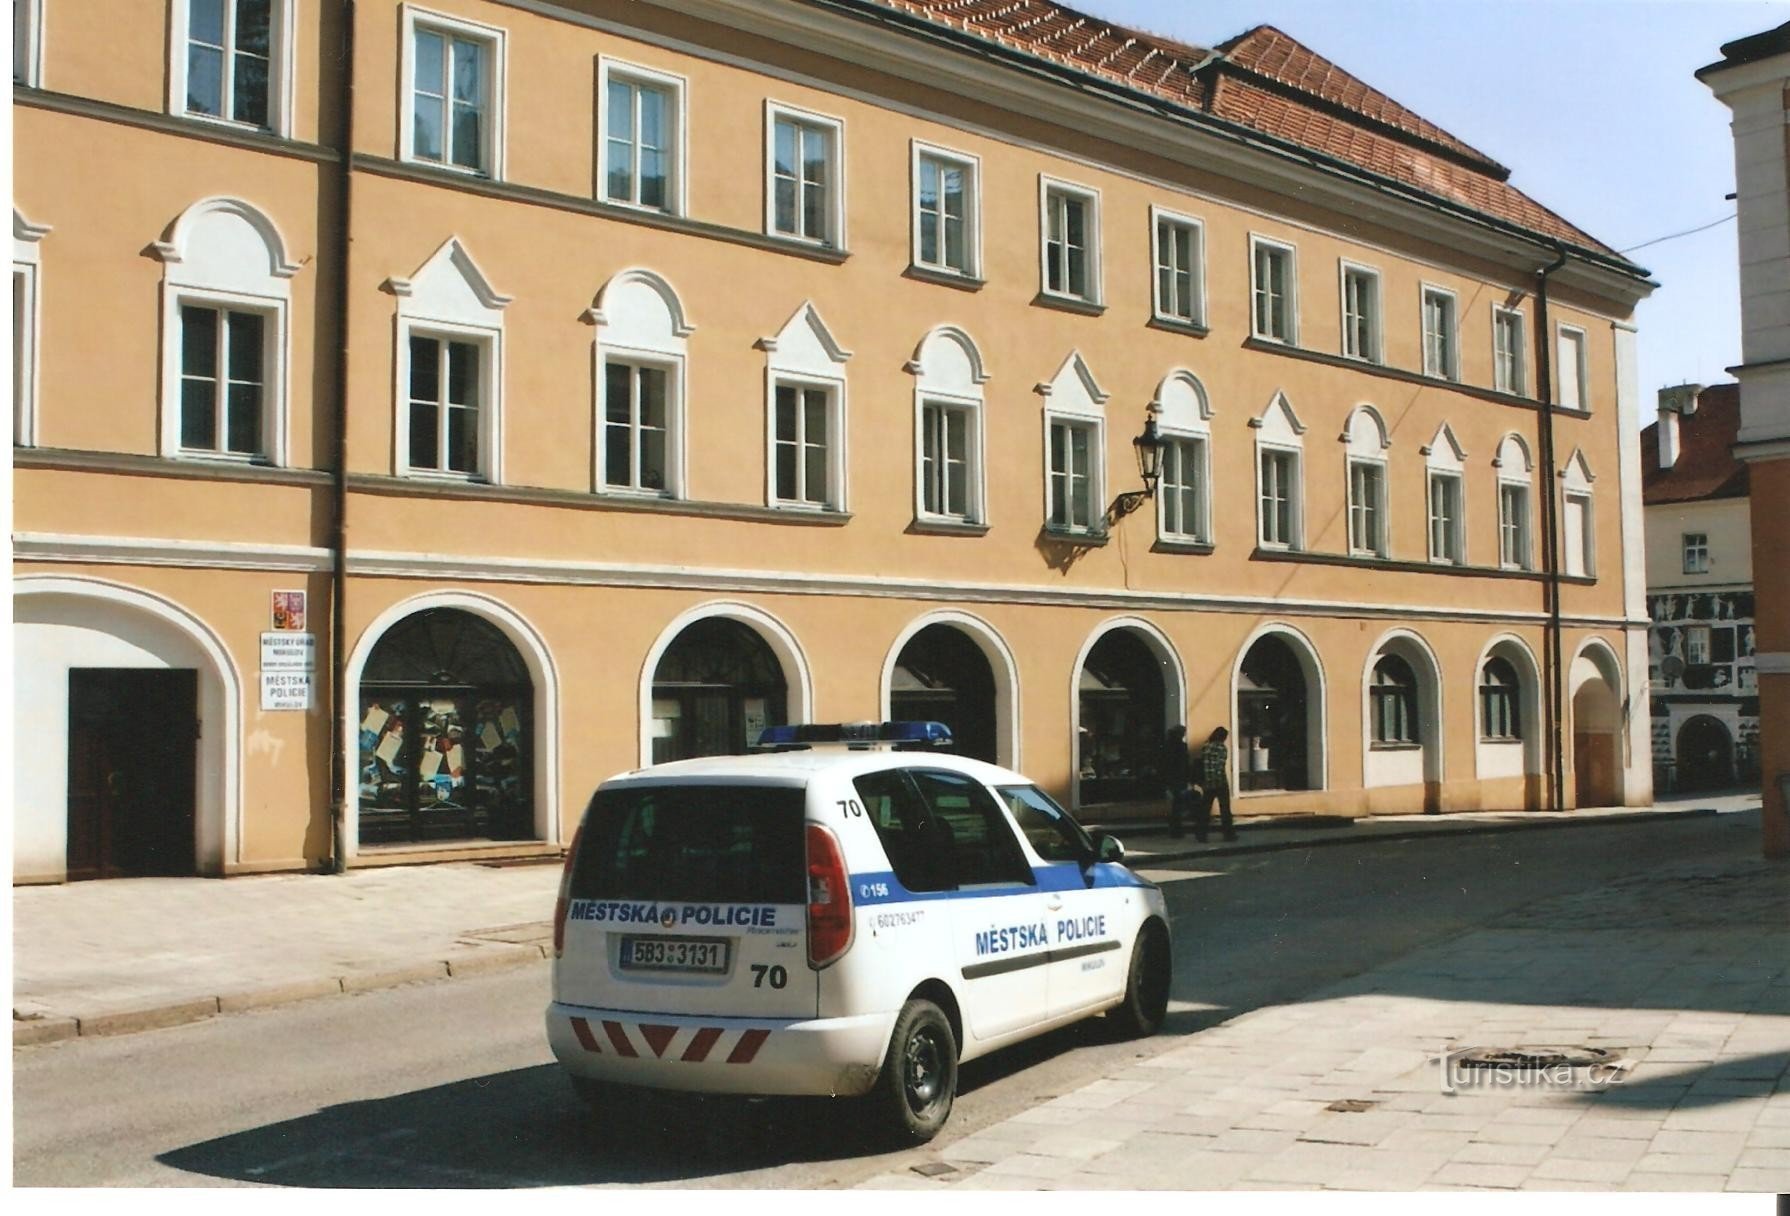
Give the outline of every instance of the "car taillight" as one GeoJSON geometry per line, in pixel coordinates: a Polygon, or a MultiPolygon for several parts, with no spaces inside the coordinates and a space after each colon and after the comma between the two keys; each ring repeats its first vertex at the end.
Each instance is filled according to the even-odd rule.
{"type": "Polygon", "coordinates": [[[807,930],[809,966],[819,969],[835,961],[849,949],[853,939],[854,921],[848,875],[838,842],[830,831],[816,824],[808,824],[806,832],[807,876],[808,887],[807,930]]]}
{"type": "Polygon", "coordinates": [[[569,892],[573,867],[582,833],[582,823],[575,833],[564,864],[555,907],[553,926],[553,941],[555,958],[560,957],[563,951],[566,921],[569,910],[569,892]]]}

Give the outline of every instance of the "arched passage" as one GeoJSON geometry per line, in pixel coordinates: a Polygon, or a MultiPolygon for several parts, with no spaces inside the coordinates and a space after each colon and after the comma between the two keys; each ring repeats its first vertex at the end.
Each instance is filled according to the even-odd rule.
{"type": "Polygon", "coordinates": [[[1185,679],[1178,656],[1161,632],[1145,621],[1129,618],[1106,623],[1089,639],[1075,665],[1073,690],[1074,724],[1075,804],[1079,806],[1135,801],[1159,801],[1164,796],[1159,771],[1165,729],[1184,723],[1185,679]]]}
{"type": "Polygon", "coordinates": [[[1235,717],[1233,757],[1239,792],[1322,790],[1325,782],[1324,676],[1310,641],[1290,626],[1277,624],[1261,627],[1244,646],[1233,675],[1235,717]]]}
{"type": "Polygon", "coordinates": [[[1364,786],[1369,787],[1424,784],[1426,808],[1438,809],[1443,768],[1442,690],[1439,664],[1428,644],[1418,634],[1402,629],[1388,632],[1369,653],[1364,675],[1363,708],[1364,786]]]}
{"type": "Polygon", "coordinates": [[[240,676],[225,648],[208,626],[159,596],[96,579],[26,576],[14,584],[14,876],[32,878],[221,873],[227,862],[240,860],[240,753],[242,730],[240,676]]]}
{"type": "Polygon", "coordinates": [[[1595,638],[1582,646],[1569,667],[1573,740],[1574,806],[1583,807],[1621,805],[1621,738],[1623,711],[1621,668],[1613,651],[1595,638]]]}
{"type": "Polygon", "coordinates": [[[649,765],[698,756],[744,753],[766,726],[811,721],[812,688],[805,662],[790,632],[770,615],[741,604],[717,603],[695,608],[672,621],[649,652],[641,678],[641,764],[649,765]]]}
{"type": "Polygon", "coordinates": [[[1012,768],[1018,766],[1017,682],[1016,665],[1003,640],[985,622],[962,612],[931,613],[910,624],[898,637],[884,665],[880,703],[886,719],[931,719],[945,722],[953,730],[956,752],[1012,768]]]}
{"type": "Polygon", "coordinates": [[[1735,779],[1734,756],[1734,740],[1727,726],[1718,719],[1707,714],[1698,714],[1687,719],[1678,731],[1675,750],[1677,785],[1683,791],[1719,789],[1733,784],[1735,779]]]}
{"type": "Polygon", "coordinates": [[[526,620],[498,600],[469,592],[430,592],[393,605],[371,622],[354,646],[345,665],[347,750],[346,849],[351,857],[364,845],[449,845],[462,840],[558,840],[558,674],[541,636],[526,620]]]}

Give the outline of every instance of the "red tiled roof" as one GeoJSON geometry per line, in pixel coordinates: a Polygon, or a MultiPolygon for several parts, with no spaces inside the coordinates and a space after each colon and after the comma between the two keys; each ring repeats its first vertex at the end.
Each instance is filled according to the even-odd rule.
{"type": "Polygon", "coordinates": [[[1649,505],[1747,496],[1748,491],[1747,466],[1731,454],[1740,424],[1739,387],[1736,383],[1709,387],[1700,395],[1696,413],[1679,419],[1680,455],[1670,470],[1659,469],[1657,421],[1641,431],[1644,505],[1649,505]]]}
{"type": "Polygon", "coordinates": [[[1579,247],[1614,257],[1610,248],[1508,184],[1508,169],[1271,26],[1258,26],[1210,51],[1168,38],[1111,23],[1049,0],[866,0],[947,28],[1158,96],[1169,102],[1360,167],[1413,189],[1579,247]]]}

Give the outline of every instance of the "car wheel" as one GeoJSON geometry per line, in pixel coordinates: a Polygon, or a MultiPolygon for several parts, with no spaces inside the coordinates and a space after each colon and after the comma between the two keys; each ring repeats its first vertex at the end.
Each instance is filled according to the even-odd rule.
{"type": "Polygon", "coordinates": [[[900,1143],[911,1145],[928,1142],[943,1128],[952,1107],[957,1079],[957,1047],[950,1023],[938,1006],[927,1000],[913,1000],[905,1006],[897,1020],[883,1068],[873,1095],[883,1127],[900,1143]]]}
{"type": "Polygon", "coordinates": [[[1145,924],[1134,943],[1125,993],[1122,1001],[1110,1014],[1122,1038],[1148,1037],[1156,1032],[1165,1016],[1171,980],[1172,966],[1167,935],[1159,922],[1151,921],[1145,924]]]}

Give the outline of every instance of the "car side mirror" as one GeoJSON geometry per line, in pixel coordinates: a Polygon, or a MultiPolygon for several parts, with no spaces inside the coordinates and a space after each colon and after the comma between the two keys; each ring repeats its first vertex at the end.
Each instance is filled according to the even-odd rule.
{"type": "Polygon", "coordinates": [[[1116,863],[1123,862],[1126,855],[1124,846],[1118,838],[1101,831],[1094,838],[1096,861],[1116,863]]]}

